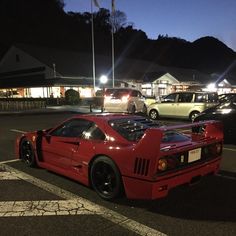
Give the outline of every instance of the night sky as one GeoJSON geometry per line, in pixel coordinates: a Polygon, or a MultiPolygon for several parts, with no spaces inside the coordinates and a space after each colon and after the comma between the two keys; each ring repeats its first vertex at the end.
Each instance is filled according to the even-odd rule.
{"type": "MultiPolygon", "coordinates": [[[[115,8],[126,13],[128,22],[132,22],[135,29],[140,29],[144,31],[150,39],[156,39],[159,34],[174,37],[182,38],[191,42],[199,38],[206,36],[213,36],[223,42],[229,47],[236,51],[236,0],[115,0],[115,8]]],[[[66,5],[64,9],[67,11],[82,12],[91,10],[91,0],[64,0],[66,5]]],[[[102,8],[111,9],[111,0],[97,0],[102,8]]],[[[94,7],[94,11],[99,8],[94,7]]]]}

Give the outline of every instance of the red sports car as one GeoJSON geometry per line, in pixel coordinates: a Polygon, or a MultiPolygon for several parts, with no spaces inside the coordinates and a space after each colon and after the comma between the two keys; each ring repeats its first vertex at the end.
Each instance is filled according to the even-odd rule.
{"type": "Polygon", "coordinates": [[[71,178],[93,188],[103,199],[109,200],[118,196],[122,193],[126,194],[127,198],[136,199],[155,199],[166,196],[171,188],[188,183],[194,183],[203,176],[216,173],[219,168],[221,157],[223,136],[221,122],[211,121],[189,124],[170,126],[162,126],[157,122],[145,117],[135,115],[115,114],[88,114],[74,116],[54,128],[46,130],[27,133],[17,139],[17,154],[29,167],[38,166],[71,178]],[[192,133],[192,128],[199,125],[205,126],[202,132],[196,133],[192,133]]]}

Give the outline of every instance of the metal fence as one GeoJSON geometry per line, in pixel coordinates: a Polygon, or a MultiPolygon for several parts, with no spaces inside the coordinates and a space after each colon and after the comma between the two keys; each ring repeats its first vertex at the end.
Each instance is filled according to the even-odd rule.
{"type": "Polygon", "coordinates": [[[93,97],[91,98],[83,98],[77,103],[79,104],[67,104],[65,98],[0,98],[0,111],[20,111],[27,110],[44,108],[48,106],[55,106],[72,105],[87,106],[91,108],[89,109],[101,107],[102,103],[103,97],[93,97]]]}
{"type": "Polygon", "coordinates": [[[46,100],[44,99],[0,99],[0,111],[15,111],[28,110],[41,108],[45,108],[46,106],[46,100]]]}

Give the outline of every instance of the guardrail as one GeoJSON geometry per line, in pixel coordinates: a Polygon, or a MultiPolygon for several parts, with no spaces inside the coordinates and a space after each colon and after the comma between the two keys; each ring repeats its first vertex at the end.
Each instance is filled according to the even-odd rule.
{"type": "MultiPolygon", "coordinates": [[[[67,104],[65,98],[0,98],[0,112],[3,111],[18,111],[35,109],[44,108],[48,106],[56,106],[71,105],[71,104],[67,104]]],[[[102,101],[103,97],[92,97],[90,98],[81,98],[78,104],[74,104],[72,105],[81,106],[89,106],[91,111],[93,108],[97,108],[102,106],[102,101]]]]}
{"type": "Polygon", "coordinates": [[[40,108],[45,108],[46,106],[46,100],[44,99],[23,99],[25,98],[20,99],[16,99],[12,98],[13,99],[0,99],[0,111],[15,111],[28,110],[40,108]]]}

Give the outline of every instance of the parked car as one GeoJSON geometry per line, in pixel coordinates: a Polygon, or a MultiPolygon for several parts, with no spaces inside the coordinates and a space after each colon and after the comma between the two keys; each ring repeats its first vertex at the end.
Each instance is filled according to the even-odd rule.
{"type": "Polygon", "coordinates": [[[179,118],[192,120],[200,113],[209,107],[216,105],[218,102],[218,97],[217,93],[197,92],[176,92],[168,95],[163,98],[162,101],[151,105],[147,109],[147,113],[151,119],[157,119],[160,117],[179,118]]]}
{"type": "Polygon", "coordinates": [[[146,106],[148,107],[150,105],[157,102],[159,100],[154,96],[145,96],[145,101],[144,101],[146,106]]]}
{"type": "Polygon", "coordinates": [[[104,107],[105,111],[110,112],[126,112],[131,113],[142,112],[146,113],[145,97],[142,94],[139,90],[128,88],[109,88],[105,90],[104,107]]]}
{"type": "Polygon", "coordinates": [[[198,115],[194,120],[194,122],[196,122],[208,120],[218,120],[222,122],[223,123],[224,131],[224,142],[227,143],[236,144],[236,94],[230,98],[223,103],[221,103],[217,105],[206,110],[198,115]]]}
{"type": "Polygon", "coordinates": [[[158,122],[154,121],[142,116],[123,114],[85,114],[75,116],[65,121],[54,128],[46,130],[26,133],[16,139],[16,152],[18,157],[27,165],[31,167],[38,166],[71,178],[93,188],[101,198],[108,200],[115,198],[124,192],[128,198],[135,199],[154,199],[166,196],[171,188],[184,184],[193,183],[197,181],[203,176],[216,173],[219,169],[222,150],[222,128],[220,122],[205,122],[208,132],[200,134],[191,134],[192,127],[198,126],[197,123],[186,124],[171,126],[160,126],[158,122]]]}
{"type": "Polygon", "coordinates": [[[229,100],[235,96],[236,96],[236,93],[228,93],[226,94],[221,94],[218,96],[219,100],[219,103],[221,103],[225,102],[229,100]]]}

